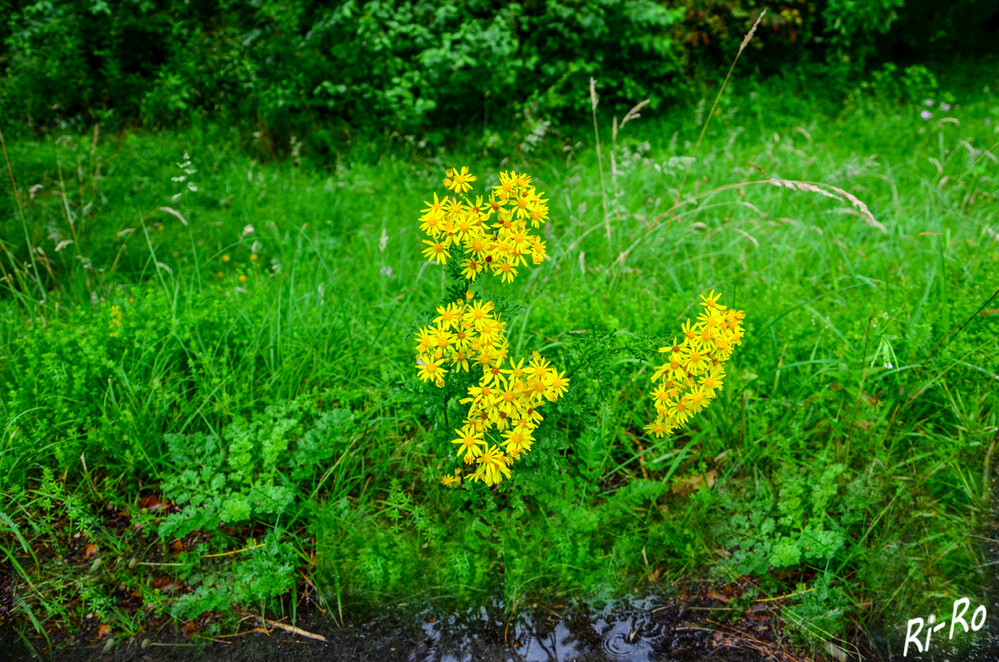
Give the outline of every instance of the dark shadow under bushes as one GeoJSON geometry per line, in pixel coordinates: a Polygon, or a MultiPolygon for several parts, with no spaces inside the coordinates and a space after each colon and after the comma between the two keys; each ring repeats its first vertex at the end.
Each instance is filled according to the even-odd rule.
{"type": "MultiPolygon", "coordinates": [[[[0,123],[45,128],[101,123],[107,128],[139,124],[152,127],[188,125],[195,117],[239,124],[266,156],[286,155],[304,142],[316,153],[330,152],[360,134],[393,132],[440,142],[530,113],[554,123],[587,115],[589,78],[600,80],[601,111],[620,112],[648,97],[652,108],[687,97],[724,71],[761,8],[741,0],[685,0],[679,3],[653,0],[549,0],[544,2],[385,0],[328,4],[310,0],[265,0],[255,3],[117,0],[96,3],[80,0],[56,3],[1,0],[0,123]]],[[[881,0],[874,2],[787,0],[769,8],[753,42],[749,67],[763,75],[807,69],[837,89],[848,90],[868,64],[879,65],[917,50],[921,57],[953,53],[956,46],[980,53],[998,19],[993,4],[972,0],[930,10],[922,0],[881,0]]]]}

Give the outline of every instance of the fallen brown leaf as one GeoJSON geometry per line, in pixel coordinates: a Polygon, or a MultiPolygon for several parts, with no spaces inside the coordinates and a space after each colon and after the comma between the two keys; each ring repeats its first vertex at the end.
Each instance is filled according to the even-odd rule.
{"type": "Polygon", "coordinates": [[[717,471],[713,469],[703,474],[698,474],[674,481],[671,489],[674,494],[684,496],[694,492],[702,485],[706,485],[711,490],[717,481],[717,471]]]}

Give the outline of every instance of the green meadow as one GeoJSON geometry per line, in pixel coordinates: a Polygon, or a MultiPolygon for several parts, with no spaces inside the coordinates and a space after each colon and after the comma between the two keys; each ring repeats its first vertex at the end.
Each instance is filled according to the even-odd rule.
{"type": "Polygon", "coordinates": [[[999,80],[993,68],[901,102],[869,90],[833,102],[803,84],[737,82],[712,109],[711,101],[613,117],[601,110],[559,130],[540,123],[515,135],[473,129],[459,144],[431,146],[403,136],[355,144],[332,160],[311,159],[307,149],[271,160],[219,123],[169,130],[69,131],[5,136],[9,167],[0,222],[0,548],[14,578],[13,620],[19,637],[40,651],[58,651],[76,643],[151,637],[168,625],[210,637],[233,632],[247,615],[292,619],[310,603],[341,623],[395,604],[442,600],[458,608],[500,598],[509,612],[526,603],[598,602],[631,595],[677,595],[696,586],[742,585],[731,618],[760,600],[778,598],[783,630],[801,650],[823,654],[878,632],[901,638],[908,618],[947,611],[956,598],[982,603],[991,581],[986,553],[997,430],[997,349],[999,80]],[[501,309],[513,357],[539,352],[571,380],[565,397],[545,405],[533,450],[495,487],[470,482],[448,489],[438,479],[456,465],[451,441],[462,407],[417,377],[415,334],[450,297],[443,269],[421,257],[420,211],[442,187],[445,169],[467,165],[478,178],[473,193],[488,193],[501,171],[527,172],[551,208],[542,232],[550,258],[507,283],[484,277],[474,289],[501,309]],[[728,363],[724,390],[684,428],[661,440],[643,430],[655,417],[650,391],[661,353],[712,288],[726,306],[745,311],[745,336],[728,363]]]}

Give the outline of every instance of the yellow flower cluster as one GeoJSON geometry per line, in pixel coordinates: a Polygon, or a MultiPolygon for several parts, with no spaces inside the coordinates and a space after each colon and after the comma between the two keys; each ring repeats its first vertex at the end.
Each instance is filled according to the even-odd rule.
{"type": "Polygon", "coordinates": [[[659,383],[651,393],[657,414],[656,421],[643,429],[659,438],[672,433],[686,424],[691,417],[708,406],[717,393],[722,389],[725,376],[724,366],[736,346],[741,344],[743,333],[741,322],[745,316],[744,311],[728,309],[717,301],[721,297],[712,290],[708,295],[701,295],[703,310],[693,325],[689,319],[682,327],[683,339],[678,345],[675,337],[672,346],[660,348],[658,352],[668,354],[667,361],[656,368],[651,381],[659,383]]]}
{"type": "Polygon", "coordinates": [[[528,258],[536,266],[548,258],[545,243],[527,227],[536,229],[548,219],[547,200],[535,190],[528,175],[511,171],[499,173],[499,182],[485,200],[480,195],[471,200],[465,195],[478,178],[468,173],[467,165],[459,170],[452,168],[446,171],[445,187],[463,197],[447,196],[442,200],[434,193],[432,202],[427,202],[420,218],[420,229],[430,238],[421,242],[427,246],[422,253],[428,259],[444,266],[452,256],[452,248],[461,248],[460,264],[462,276],[472,282],[484,270],[501,277],[503,282],[510,282],[516,277],[519,267],[527,265],[528,258]]]}
{"type": "Polygon", "coordinates": [[[504,333],[505,325],[493,315],[494,305],[491,301],[474,300],[474,293],[470,290],[465,294],[465,300],[461,299],[436,308],[438,314],[432,324],[420,329],[416,334],[418,375],[421,380],[434,383],[438,387],[444,387],[444,376],[451,370],[469,372],[473,366],[485,369],[508,355],[508,343],[504,333]]]}
{"type": "MultiPolygon", "coordinates": [[[[509,466],[529,451],[534,441],[533,433],[543,419],[537,409],[546,401],[555,401],[566,392],[569,380],[536,352],[526,367],[523,358],[515,363],[509,356],[509,344],[504,331],[504,323],[494,314],[492,302],[473,299],[475,294],[469,291],[464,299],[437,308],[439,314],[432,324],[417,331],[417,366],[420,379],[443,388],[448,370],[481,371],[482,375],[477,385],[469,387],[467,397],[459,401],[470,406],[462,428],[455,429],[457,454],[468,465],[475,465],[474,471],[465,478],[482,481],[491,486],[510,476],[509,466]],[[492,444],[486,434],[495,429],[503,440],[492,444]]],[[[460,484],[460,471],[453,476],[444,476],[440,481],[448,487],[460,484]]]]}
{"type": "Polygon", "coordinates": [[[119,336],[119,331],[123,326],[123,314],[120,306],[116,305],[112,305],[110,310],[109,333],[109,337],[116,338],[119,336]]]}

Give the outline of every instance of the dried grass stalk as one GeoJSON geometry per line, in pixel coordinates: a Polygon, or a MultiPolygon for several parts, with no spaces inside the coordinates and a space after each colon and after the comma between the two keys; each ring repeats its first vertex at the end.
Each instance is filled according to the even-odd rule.
{"type": "Polygon", "coordinates": [[[854,195],[840,188],[827,184],[820,184],[791,180],[768,178],[767,183],[780,187],[798,191],[814,193],[840,201],[845,201],[852,205],[869,224],[885,234],[889,233],[883,224],[876,220],[866,204],[854,195]]]}

